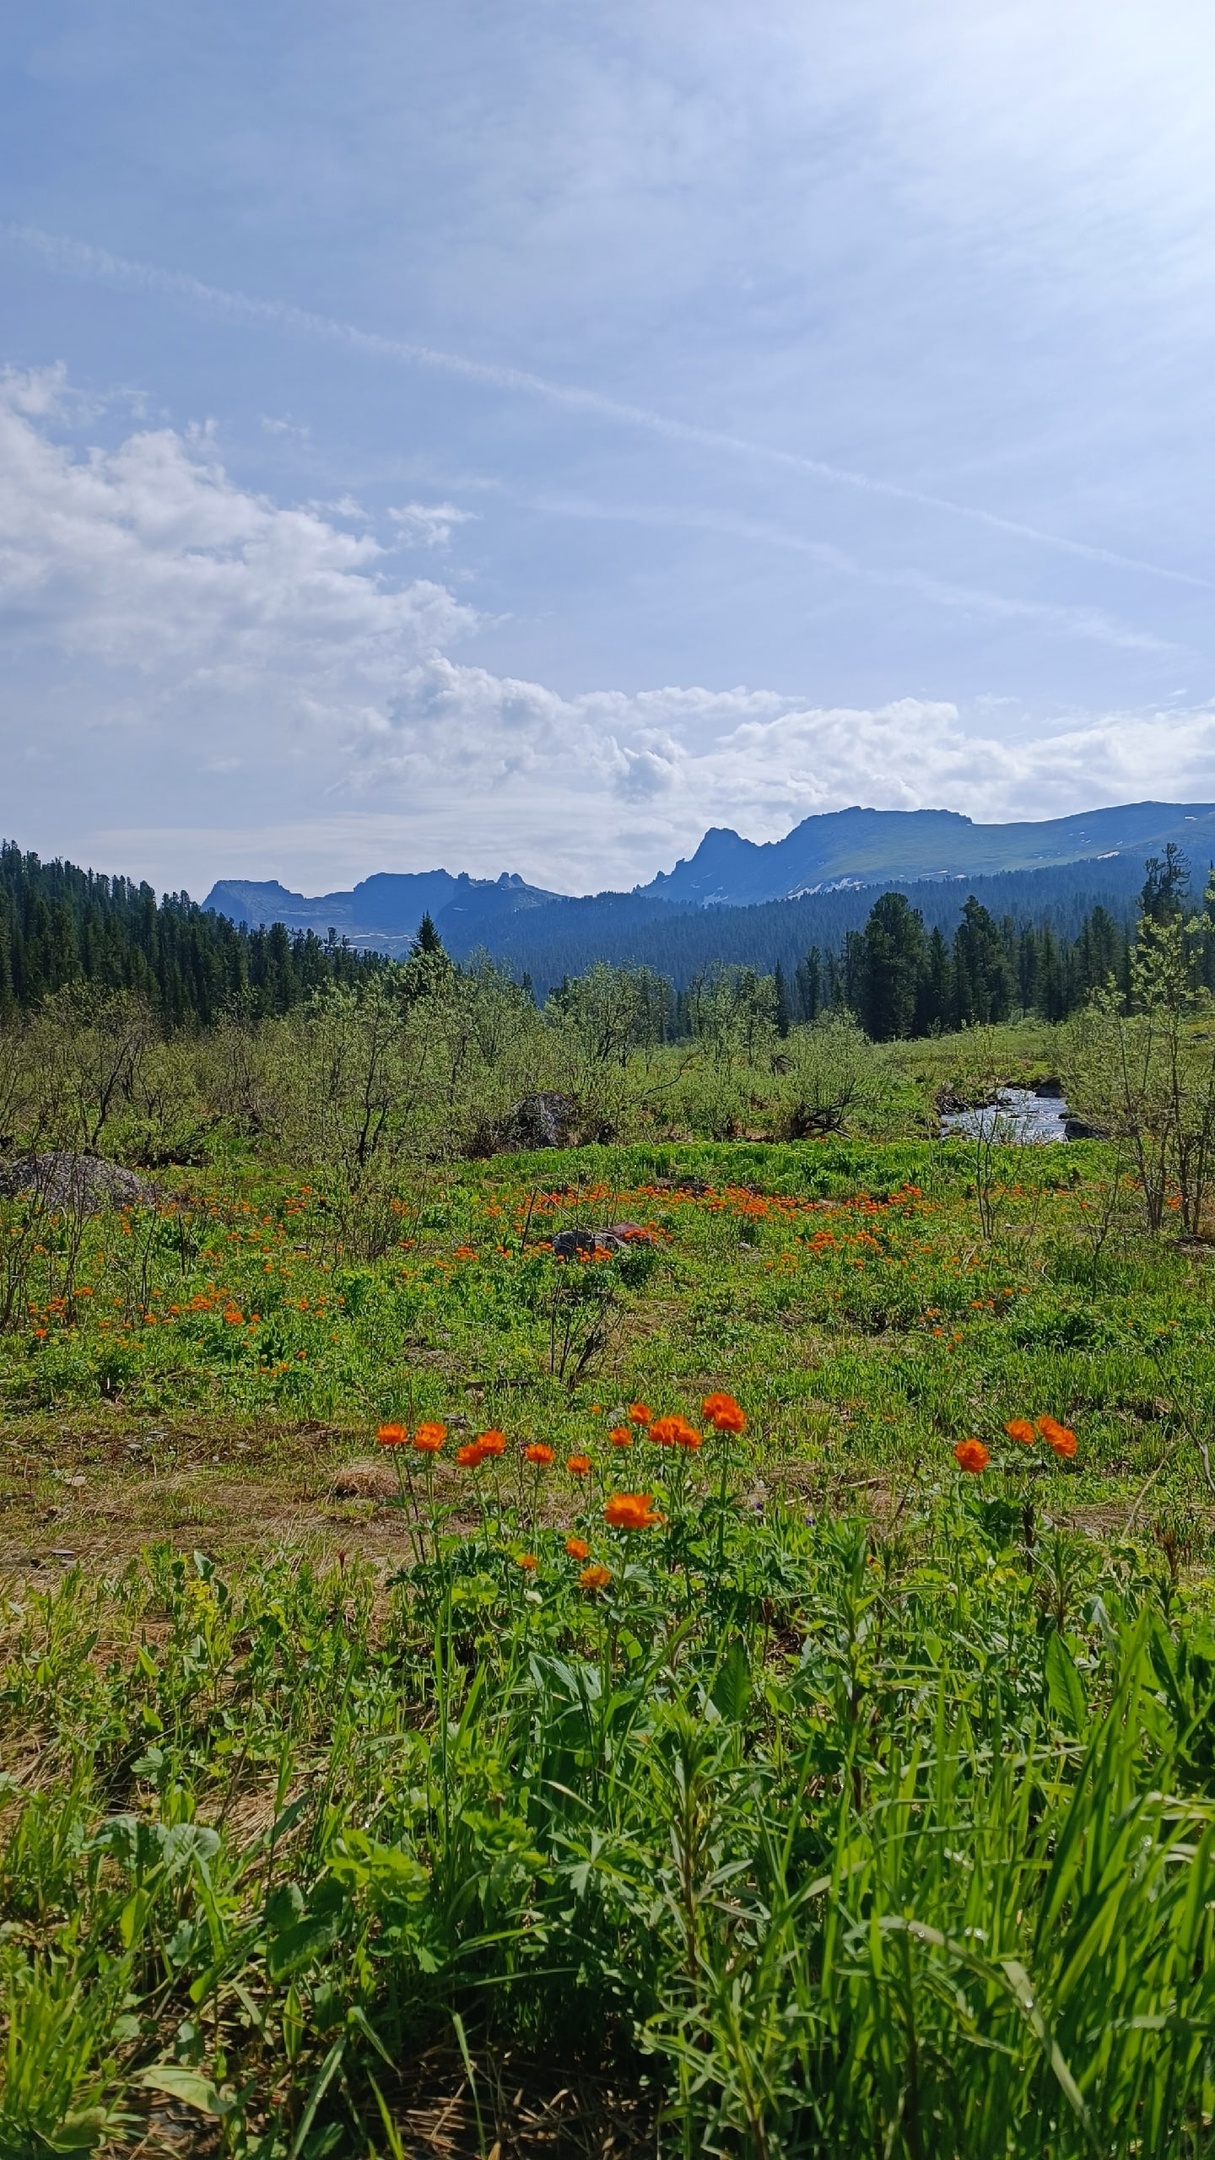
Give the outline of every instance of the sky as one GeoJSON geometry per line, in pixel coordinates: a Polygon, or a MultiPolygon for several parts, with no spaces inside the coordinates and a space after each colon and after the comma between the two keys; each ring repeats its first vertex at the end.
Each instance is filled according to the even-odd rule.
{"type": "Polygon", "coordinates": [[[0,832],[24,846],[202,895],[217,877],[271,878],[316,893],[380,870],[513,871],[562,892],[627,887],[688,854],[713,823],[765,841],[820,809],[950,807],[982,820],[1044,817],[1141,798],[1215,801],[1215,156],[1215,17],[1207,0],[833,0],[333,0],[44,1],[0,19],[0,832]]]}

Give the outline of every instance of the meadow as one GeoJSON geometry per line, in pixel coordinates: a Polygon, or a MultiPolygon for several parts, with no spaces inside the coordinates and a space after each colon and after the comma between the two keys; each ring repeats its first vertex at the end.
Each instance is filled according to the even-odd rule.
{"type": "Polygon", "coordinates": [[[361,1185],[298,1123],[219,1121],[190,1161],[109,1140],[150,1182],[141,1196],[89,1213],[16,1193],[3,1206],[11,1312],[0,1336],[3,1555],[0,2154],[462,2155],[1037,2156],[1197,2157],[1215,2151],[1215,1700],[1212,1253],[1165,1171],[1158,1227],[1133,1158],[1116,1139],[1034,1148],[934,1138],[936,1097],[982,1096],[986,1076],[1040,1078],[1063,1054],[1051,1031],[1033,1026],[870,1051],[850,1035],[814,1052],[844,1105],[817,1135],[780,1138],[803,1050],[747,1065],[600,1061],[600,1096],[664,1103],[609,1142],[527,1153],[404,1148],[361,1185]]]}

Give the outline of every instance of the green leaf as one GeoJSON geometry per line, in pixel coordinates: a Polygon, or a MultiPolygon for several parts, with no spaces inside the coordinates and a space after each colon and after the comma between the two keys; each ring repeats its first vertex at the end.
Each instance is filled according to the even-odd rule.
{"type": "Polygon", "coordinates": [[[752,1683],[749,1663],[744,1645],[736,1640],[730,1646],[717,1672],[709,1697],[722,1718],[736,1723],[744,1717],[751,1695],[752,1683]]]}
{"type": "Polygon", "coordinates": [[[322,1877],[313,1890],[307,1910],[302,1910],[302,1896],[296,1885],[285,1885],[268,1900],[267,1917],[272,1930],[267,1952],[267,1968],[271,1978],[277,1981],[316,1963],[333,1944],[348,1906],[345,1887],[333,1875],[322,1877]]]}
{"type": "Polygon", "coordinates": [[[1059,1633],[1051,1634],[1046,1650],[1045,1671],[1050,1702],[1064,1726],[1076,1735],[1083,1731],[1087,1717],[1087,1706],[1082,1683],[1076,1667],[1059,1633]]]}
{"type": "Polygon", "coordinates": [[[105,2107],[96,2107],[71,2112],[63,2117],[52,2134],[43,2138],[44,2147],[54,2153],[76,2153],[92,2151],[110,2127],[110,2120],[105,2107]]]}
{"type": "Polygon", "coordinates": [[[143,2072],[140,2082],[145,2089],[162,2093],[191,2107],[201,2113],[221,2119],[230,2113],[235,2103],[234,2096],[220,2090],[203,2074],[185,2067],[171,2064],[152,2065],[143,2072]]]}

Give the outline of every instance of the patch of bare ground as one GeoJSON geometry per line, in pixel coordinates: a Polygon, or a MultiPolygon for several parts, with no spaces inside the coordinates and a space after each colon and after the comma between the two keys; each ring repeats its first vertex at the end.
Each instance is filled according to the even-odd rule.
{"type": "MultiPolygon", "coordinates": [[[[551,2066],[513,2051],[477,2053],[471,2077],[455,2044],[423,2050],[397,2080],[380,2065],[376,2082],[405,2153],[441,2160],[514,2160],[542,2154],[557,2160],[637,2160],[655,2150],[654,2110],[650,2094],[634,2080],[575,2070],[559,2082],[551,2066]]],[[[220,2150],[219,2129],[189,2108],[158,2098],[148,2111],[146,2135],[136,2146],[106,2147],[102,2160],[137,2160],[208,2160],[220,2150]]],[[[378,2109],[373,2099],[365,2113],[378,2130],[378,2109]]],[[[251,2128],[269,2128],[268,2121],[250,2123],[251,2128]]]]}

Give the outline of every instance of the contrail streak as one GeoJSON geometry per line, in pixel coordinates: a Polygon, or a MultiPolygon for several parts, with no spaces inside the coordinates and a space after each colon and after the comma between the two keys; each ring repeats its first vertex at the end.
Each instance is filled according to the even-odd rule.
{"type": "Polygon", "coordinates": [[[981,508],[733,434],[696,425],[578,386],[559,383],[525,370],[475,360],[415,342],[397,339],[298,307],[209,285],[191,275],[120,257],[77,240],[9,222],[0,222],[0,239],[37,255],[51,268],[77,276],[161,294],[221,319],[265,326],[335,344],[367,356],[426,369],[526,395],[672,441],[742,457],[860,491],[943,513],[1058,552],[1205,590],[1215,589],[1211,579],[1056,534],[981,508]]]}

